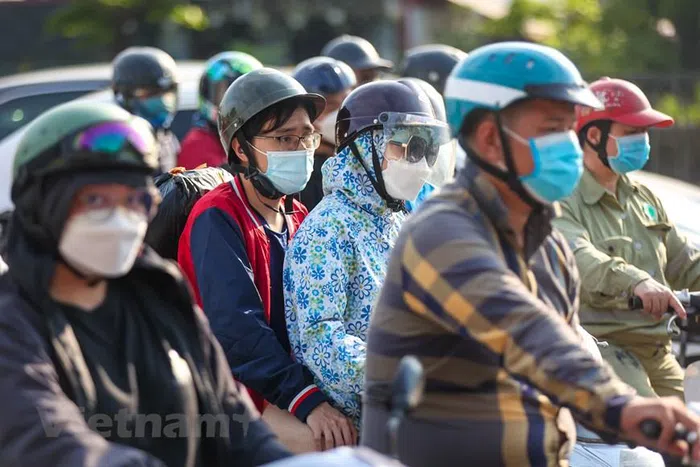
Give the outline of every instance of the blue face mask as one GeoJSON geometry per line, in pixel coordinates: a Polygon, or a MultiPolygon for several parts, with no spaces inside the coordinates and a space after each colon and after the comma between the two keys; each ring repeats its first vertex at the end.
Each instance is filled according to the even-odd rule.
{"type": "Polygon", "coordinates": [[[643,133],[620,137],[609,136],[617,142],[617,155],[614,157],[609,157],[608,161],[611,169],[618,174],[623,174],[642,169],[648,161],[650,152],[650,146],[648,133],[643,133]]]}
{"type": "Polygon", "coordinates": [[[145,119],[156,129],[165,129],[169,128],[176,113],[177,107],[177,95],[173,92],[169,92],[164,94],[137,100],[134,111],[135,114],[145,119]]]}
{"type": "Polygon", "coordinates": [[[560,132],[527,140],[504,126],[504,131],[518,142],[529,146],[532,156],[534,167],[532,173],[520,177],[520,181],[532,196],[541,202],[549,204],[567,197],[573,193],[583,173],[583,153],[576,136],[573,131],[560,132]]]}
{"type": "Polygon", "coordinates": [[[304,149],[292,151],[270,151],[264,152],[251,145],[256,151],[266,154],[268,167],[264,175],[274,186],[280,192],[288,195],[300,192],[305,188],[313,172],[314,160],[314,155],[315,151],[312,149],[304,149]]]}

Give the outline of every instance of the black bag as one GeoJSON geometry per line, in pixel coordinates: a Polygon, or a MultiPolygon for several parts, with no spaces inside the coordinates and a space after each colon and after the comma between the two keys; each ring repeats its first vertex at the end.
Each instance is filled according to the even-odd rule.
{"type": "Polygon", "coordinates": [[[203,168],[175,173],[165,173],[155,178],[155,183],[160,192],[162,200],[157,214],[150,224],[146,237],[146,241],[162,258],[177,260],[178,246],[179,240],[187,221],[188,216],[194,205],[202,196],[222,183],[233,181],[233,176],[226,170],[219,168],[203,168]]]}

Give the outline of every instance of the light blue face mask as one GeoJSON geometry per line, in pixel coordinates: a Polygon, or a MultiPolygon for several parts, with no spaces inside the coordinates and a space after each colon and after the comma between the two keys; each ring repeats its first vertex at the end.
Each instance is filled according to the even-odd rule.
{"type": "Polygon", "coordinates": [[[620,137],[610,136],[616,141],[617,147],[617,155],[614,157],[609,157],[608,162],[612,170],[619,174],[623,174],[642,169],[646,164],[649,158],[650,150],[649,136],[647,132],[620,137]]]}
{"type": "Polygon", "coordinates": [[[505,132],[519,142],[530,147],[534,168],[531,174],[520,176],[520,181],[532,196],[542,203],[550,204],[567,197],[573,193],[583,173],[583,153],[574,131],[559,132],[527,140],[506,127],[502,127],[505,132]]]}
{"type": "Polygon", "coordinates": [[[270,151],[264,152],[252,145],[250,146],[257,151],[267,155],[267,170],[263,175],[273,184],[276,189],[283,193],[288,195],[300,192],[305,188],[312,174],[314,165],[314,149],[304,149],[292,151],[270,151]]]}
{"type": "Polygon", "coordinates": [[[135,114],[145,119],[156,129],[165,129],[169,128],[176,113],[177,109],[177,95],[173,92],[169,92],[164,94],[137,100],[134,111],[135,114]]]}

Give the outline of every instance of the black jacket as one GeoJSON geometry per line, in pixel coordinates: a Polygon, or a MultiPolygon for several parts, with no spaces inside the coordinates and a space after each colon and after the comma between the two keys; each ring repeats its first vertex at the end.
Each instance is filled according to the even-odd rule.
{"type": "MultiPolygon", "coordinates": [[[[36,306],[37,300],[33,297],[47,293],[38,288],[32,296],[24,292],[32,267],[28,264],[25,270],[13,254],[10,271],[0,275],[0,444],[0,464],[4,467],[24,466],[43,467],[90,465],[102,467],[165,466],[162,461],[148,454],[148,443],[145,439],[143,450],[108,441],[88,426],[83,412],[85,388],[76,385],[75,368],[67,368],[64,343],[71,340],[53,331],[45,311],[36,306]]],[[[227,362],[202,313],[194,306],[189,289],[177,267],[147,250],[139,259],[133,270],[125,277],[137,287],[143,284],[139,294],[147,303],[166,308],[161,315],[178,323],[190,323],[190,326],[178,326],[187,361],[197,383],[199,407],[218,414],[222,413],[241,423],[231,423],[228,439],[202,440],[200,446],[209,466],[252,466],[261,465],[289,455],[278,443],[258,416],[244,391],[240,391],[232,378],[227,362]]],[[[142,384],[158,384],[154,381],[141,381],[142,384]]]]}

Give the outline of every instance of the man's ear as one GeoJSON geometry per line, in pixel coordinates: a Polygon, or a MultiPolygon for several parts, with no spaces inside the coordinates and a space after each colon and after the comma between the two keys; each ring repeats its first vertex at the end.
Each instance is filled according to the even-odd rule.
{"type": "Polygon", "coordinates": [[[240,143],[237,138],[233,138],[231,145],[232,150],[244,166],[248,164],[248,158],[243,149],[240,143]]]}
{"type": "Polygon", "coordinates": [[[483,117],[477,125],[472,137],[472,141],[479,156],[486,161],[496,166],[503,166],[504,157],[503,152],[503,146],[495,117],[492,113],[483,117]]]}
{"type": "Polygon", "coordinates": [[[599,145],[602,137],[602,133],[600,129],[596,126],[592,126],[587,129],[586,134],[586,141],[594,144],[595,145],[599,145]]]}

